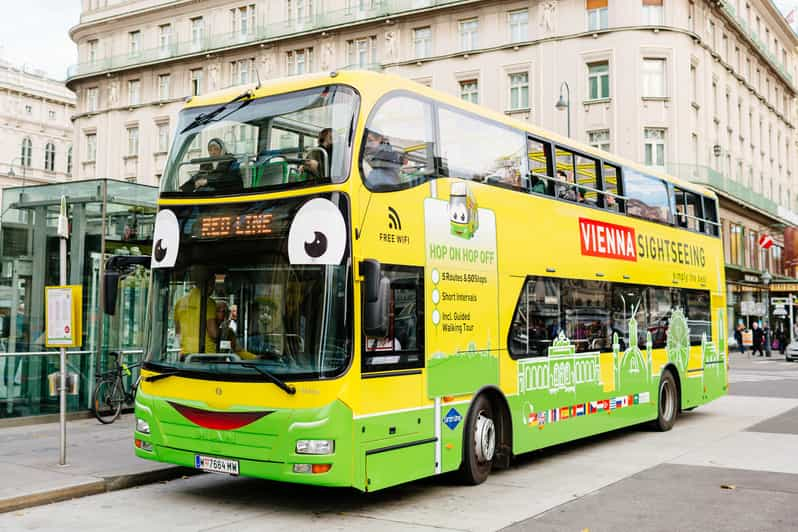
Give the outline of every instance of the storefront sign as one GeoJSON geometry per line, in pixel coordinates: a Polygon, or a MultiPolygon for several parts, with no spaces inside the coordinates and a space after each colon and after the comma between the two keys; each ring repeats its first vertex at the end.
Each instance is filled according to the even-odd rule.
{"type": "Polygon", "coordinates": [[[775,283],[770,285],[770,290],[780,292],[798,292],[798,283],[775,283]]]}
{"type": "Polygon", "coordinates": [[[744,274],[744,281],[749,282],[755,283],[759,283],[761,281],[760,280],[759,276],[750,274],[744,274]]]}

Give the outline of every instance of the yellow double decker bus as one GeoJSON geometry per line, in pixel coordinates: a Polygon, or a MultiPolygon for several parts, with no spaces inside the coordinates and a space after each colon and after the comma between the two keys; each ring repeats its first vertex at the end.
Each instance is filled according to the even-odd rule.
{"type": "Polygon", "coordinates": [[[371,491],[429,476],[458,470],[466,483],[482,483],[493,468],[508,468],[514,455],[646,421],[668,431],[679,414],[725,394],[727,387],[724,278],[716,196],[710,191],[391,75],[350,71],[292,78],[192,98],[182,111],[162,182],[151,261],[152,281],[146,355],[136,401],[135,453],[141,457],[215,472],[371,491]]]}

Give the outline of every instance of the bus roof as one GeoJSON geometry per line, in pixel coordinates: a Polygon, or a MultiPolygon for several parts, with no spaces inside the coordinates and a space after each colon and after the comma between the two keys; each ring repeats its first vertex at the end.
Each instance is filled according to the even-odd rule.
{"type": "Polygon", "coordinates": [[[336,83],[349,85],[365,93],[371,93],[375,101],[384,94],[396,90],[408,90],[461,109],[483,116],[546,140],[572,148],[580,152],[647,174],[660,178],[684,189],[716,199],[715,193],[709,188],[685,181],[669,174],[650,168],[611,153],[605,152],[583,143],[519,120],[514,119],[486,107],[470,103],[446,93],[396,75],[359,70],[344,70],[325,73],[316,73],[264,81],[259,85],[253,84],[231,87],[203,95],[190,98],[186,104],[185,108],[222,104],[238,96],[247,90],[253,90],[255,99],[272,95],[336,83]]]}

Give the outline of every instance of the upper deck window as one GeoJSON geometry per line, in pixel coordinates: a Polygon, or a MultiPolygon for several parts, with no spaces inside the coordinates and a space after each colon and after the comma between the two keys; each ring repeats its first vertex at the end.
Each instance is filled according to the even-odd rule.
{"type": "Polygon", "coordinates": [[[326,86],[253,100],[243,99],[224,105],[187,109],[181,113],[176,136],[162,183],[162,192],[184,194],[236,194],[258,189],[286,188],[329,182],[342,182],[348,177],[352,137],[351,132],[359,99],[351,88],[340,86],[326,86]]]}
{"type": "Polygon", "coordinates": [[[649,220],[668,223],[670,219],[670,202],[666,183],[658,179],[641,173],[629,168],[624,168],[624,195],[628,198],[626,207],[628,214],[649,220]]]}
{"type": "Polygon", "coordinates": [[[392,96],[380,103],[369,118],[363,140],[361,156],[361,167],[366,184],[372,190],[383,191],[407,188],[423,181],[427,176],[432,175],[434,136],[431,105],[427,102],[403,94],[392,96]]]}

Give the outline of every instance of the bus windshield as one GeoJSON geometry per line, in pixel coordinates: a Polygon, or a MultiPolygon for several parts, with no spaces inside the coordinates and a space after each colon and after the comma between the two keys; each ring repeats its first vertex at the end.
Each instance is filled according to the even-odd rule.
{"type": "Polygon", "coordinates": [[[241,204],[182,207],[161,210],[156,221],[153,260],[153,291],[146,359],[152,369],[209,378],[263,380],[263,371],[287,380],[326,378],[339,375],[348,367],[351,354],[351,265],[346,227],[347,209],[345,197],[330,195],[241,204]]]}
{"type": "Polygon", "coordinates": [[[352,137],[351,132],[359,99],[351,88],[333,85],[256,99],[243,98],[244,94],[226,104],[185,109],[181,113],[175,138],[162,182],[162,192],[172,195],[204,195],[237,194],[259,189],[267,190],[330,182],[343,182],[348,176],[352,137]]]}

